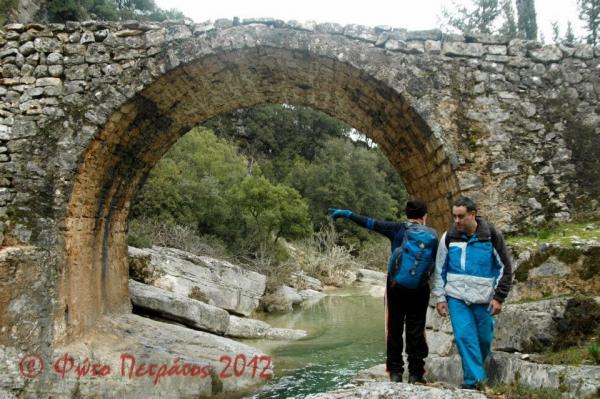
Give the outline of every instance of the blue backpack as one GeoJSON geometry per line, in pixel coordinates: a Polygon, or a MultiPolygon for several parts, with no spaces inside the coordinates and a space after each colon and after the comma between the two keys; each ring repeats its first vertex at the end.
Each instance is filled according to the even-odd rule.
{"type": "Polygon", "coordinates": [[[388,275],[392,286],[396,284],[409,289],[415,289],[419,287],[425,278],[428,278],[434,267],[435,263],[435,254],[437,250],[438,241],[436,232],[432,229],[419,224],[408,224],[404,233],[404,237],[401,245],[392,252],[388,264],[388,275]]]}

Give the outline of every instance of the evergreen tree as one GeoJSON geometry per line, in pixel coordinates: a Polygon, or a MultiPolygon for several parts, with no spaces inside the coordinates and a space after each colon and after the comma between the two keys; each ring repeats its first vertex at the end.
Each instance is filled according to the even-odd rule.
{"type": "Polygon", "coordinates": [[[551,22],[552,30],[552,39],[555,44],[558,44],[560,41],[560,29],[557,21],[553,21],[551,22]]]}
{"type": "Polygon", "coordinates": [[[504,18],[504,22],[499,31],[500,34],[509,38],[513,38],[517,37],[517,26],[515,21],[514,8],[513,10],[512,0],[504,0],[502,4],[502,10],[504,18]]]}
{"type": "Polygon", "coordinates": [[[144,20],[161,21],[167,19],[180,19],[185,18],[183,14],[176,10],[164,10],[158,7],[153,0],[48,0],[47,6],[48,10],[48,17],[51,22],[79,21],[91,18],[110,21],[127,20],[144,20]]]}
{"type": "Polygon", "coordinates": [[[518,32],[519,36],[528,40],[537,40],[537,20],[534,0],[516,0],[517,9],[518,17],[518,32]]]}
{"type": "Polygon", "coordinates": [[[577,41],[574,34],[572,27],[572,22],[568,21],[566,33],[564,42],[569,45],[571,46],[575,45],[576,41],[577,41]]]}
{"type": "Polygon", "coordinates": [[[492,25],[501,12],[498,4],[498,0],[472,0],[472,9],[459,5],[452,0],[453,7],[456,11],[454,13],[445,8],[442,11],[442,15],[448,25],[455,28],[464,33],[482,33],[487,34],[492,33],[492,25]]]}
{"type": "Polygon", "coordinates": [[[582,21],[584,21],[586,29],[589,32],[587,38],[587,42],[590,44],[595,45],[599,44],[598,36],[599,32],[600,20],[600,0],[578,0],[579,16],[582,21]]]}

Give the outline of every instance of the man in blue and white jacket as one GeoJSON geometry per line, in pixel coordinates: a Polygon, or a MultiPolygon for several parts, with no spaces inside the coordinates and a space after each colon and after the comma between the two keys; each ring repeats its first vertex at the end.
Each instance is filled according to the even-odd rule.
{"type": "Polygon", "coordinates": [[[455,340],[462,362],[464,380],[463,389],[481,389],[487,380],[484,363],[490,351],[494,334],[495,316],[501,312],[503,303],[510,289],[512,282],[512,265],[502,234],[492,225],[477,215],[477,207],[470,198],[462,197],[454,202],[452,209],[454,224],[443,236],[438,247],[432,293],[437,299],[437,311],[442,316],[450,315],[455,340]]]}

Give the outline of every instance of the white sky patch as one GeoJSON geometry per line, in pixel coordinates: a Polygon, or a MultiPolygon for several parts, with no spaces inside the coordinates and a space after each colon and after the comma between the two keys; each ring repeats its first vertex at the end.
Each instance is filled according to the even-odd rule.
{"type": "MultiPolygon", "coordinates": [[[[307,0],[295,1],[273,0],[223,0],[209,1],[187,0],[155,0],[158,6],[165,9],[176,8],[196,22],[226,18],[231,19],[235,16],[242,18],[270,17],[286,21],[293,20],[303,21],[334,22],[344,25],[349,24],[357,24],[369,26],[387,25],[393,27],[411,30],[422,30],[440,27],[440,15],[443,7],[452,8],[452,2],[448,0],[327,0],[307,0]]],[[[579,20],[576,0],[536,0],[536,7],[538,29],[543,33],[547,43],[552,41],[551,22],[558,21],[562,37],[566,31],[567,21],[571,20],[576,37],[584,36],[583,23],[579,20]]],[[[471,4],[469,0],[457,0],[457,3],[471,4]]]]}

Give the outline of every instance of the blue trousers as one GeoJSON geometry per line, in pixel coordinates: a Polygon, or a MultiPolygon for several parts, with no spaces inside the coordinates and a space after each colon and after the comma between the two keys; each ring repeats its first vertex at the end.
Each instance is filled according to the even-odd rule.
{"type": "Polygon", "coordinates": [[[488,304],[474,304],[468,305],[461,300],[450,297],[447,297],[448,307],[455,340],[461,358],[465,384],[473,385],[480,381],[485,381],[487,377],[484,367],[485,361],[490,352],[494,333],[495,319],[490,314],[488,310],[488,304]]]}

